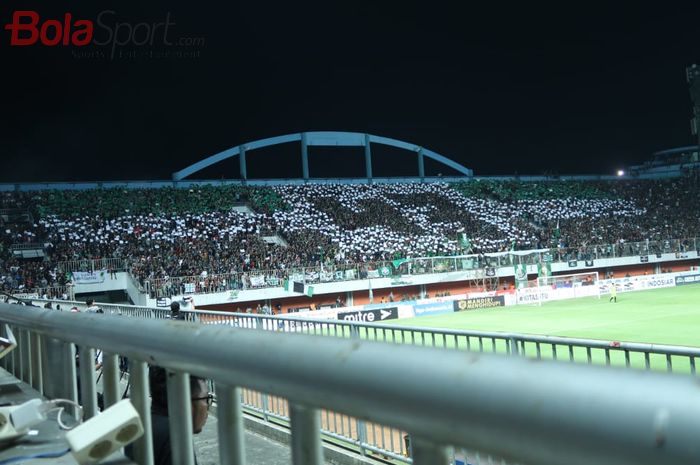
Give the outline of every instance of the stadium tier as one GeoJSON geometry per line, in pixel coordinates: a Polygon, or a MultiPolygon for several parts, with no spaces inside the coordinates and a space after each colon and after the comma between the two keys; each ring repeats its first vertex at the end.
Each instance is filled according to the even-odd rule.
{"type": "MultiPolygon", "coordinates": [[[[210,276],[268,270],[280,272],[297,268],[325,266],[329,271],[353,264],[423,257],[540,249],[549,249],[561,259],[588,259],[592,254],[609,257],[622,254],[625,247],[647,241],[647,253],[670,251],[671,240],[682,249],[695,248],[700,231],[700,187],[692,177],[659,180],[575,181],[524,182],[510,181],[474,181],[459,183],[333,184],[282,185],[273,187],[207,186],[189,188],[66,190],[7,192],[1,193],[0,287],[6,291],[61,286],[69,279],[59,263],[80,259],[119,258],[142,285],[179,276],[210,276]],[[24,249],[40,249],[39,257],[31,258],[24,249]]],[[[232,283],[215,284],[229,289],[232,283]]]]}

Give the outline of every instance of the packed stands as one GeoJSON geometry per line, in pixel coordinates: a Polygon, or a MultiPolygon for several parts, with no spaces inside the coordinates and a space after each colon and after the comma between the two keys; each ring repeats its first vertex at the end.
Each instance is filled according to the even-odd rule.
{"type": "Polygon", "coordinates": [[[6,221],[0,228],[0,288],[7,290],[64,285],[68,277],[56,266],[61,261],[113,257],[128,260],[132,273],[146,289],[150,281],[197,275],[208,289],[225,290],[248,284],[245,277],[236,283],[217,276],[276,269],[280,277],[289,269],[318,266],[337,267],[399,258],[551,248],[561,258],[586,258],[591,254],[610,256],[630,244],[650,240],[649,252],[662,252],[672,239],[685,239],[681,247],[692,247],[692,239],[700,234],[700,192],[697,181],[689,177],[668,180],[568,181],[529,182],[477,180],[463,183],[330,184],[281,185],[272,187],[208,186],[189,188],[70,190],[15,192],[0,194],[0,209],[30,212],[34,222],[6,221]],[[43,243],[50,260],[32,261],[15,257],[9,252],[14,243],[43,243]],[[273,234],[284,240],[271,243],[263,238],[273,234]],[[252,214],[234,207],[248,205],[252,214]]]}

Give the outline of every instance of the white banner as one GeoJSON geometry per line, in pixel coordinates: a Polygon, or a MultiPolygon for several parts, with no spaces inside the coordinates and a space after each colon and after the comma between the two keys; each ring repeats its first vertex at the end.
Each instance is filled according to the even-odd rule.
{"type": "Polygon", "coordinates": [[[599,281],[599,285],[601,294],[608,294],[612,285],[615,285],[618,292],[623,292],[636,291],[648,289],[674,287],[676,283],[675,279],[675,275],[661,274],[647,276],[637,276],[633,277],[604,280],[599,281]]]}
{"type": "Polygon", "coordinates": [[[72,272],[72,278],[74,284],[95,284],[104,283],[107,272],[106,268],[101,270],[97,270],[93,272],[72,272]]]}
{"type": "Polygon", "coordinates": [[[29,299],[27,300],[35,299],[39,299],[40,297],[38,293],[13,293],[12,296],[17,298],[20,299],[29,299]]]}
{"type": "Polygon", "coordinates": [[[254,276],[250,276],[250,282],[252,287],[260,287],[265,285],[265,276],[263,275],[258,275],[254,276]]]}
{"type": "Polygon", "coordinates": [[[526,304],[549,301],[570,299],[598,295],[598,289],[592,285],[583,285],[576,283],[575,285],[563,287],[545,286],[516,289],[516,300],[518,304],[526,304]]]}

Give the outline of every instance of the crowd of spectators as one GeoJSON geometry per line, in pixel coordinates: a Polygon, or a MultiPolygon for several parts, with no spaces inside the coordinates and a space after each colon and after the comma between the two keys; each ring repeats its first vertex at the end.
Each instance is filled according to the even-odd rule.
{"type": "Polygon", "coordinates": [[[527,182],[507,181],[474,181],[449,185],[445,183],[345,184],[283,185],[265,188],[234,186],[204,186],[189,188],[128,189],[120,188],[94,190],[14,192],[0,194],[0,210],[26,210],[32,214],[33,222],[5,222],[0,228],[0,288],[7,290],[66,285],[68,277],[56,267],[60,261],[113,257],[129,260],[132,274],[145,286],[147,282],[182,276],[200,276],[210,289],[228,289],[231,285],[218,275],[323,266],[330,267],[404,258],[549,248],[567,250],[598,248],[600,254],[611,256],[614,246],[619,249],[640,241],[652,240],[661,252],[670,239],[697,237],[700,232],[700,190],[694,177],[667,180],[586,182],[572,181],[527,182]],[[43,243],[49,260],[32,261],[15,257],[10,250],[12,243],[43,243]],[[237,207],[250,206],[252,213],[237,207]]]}

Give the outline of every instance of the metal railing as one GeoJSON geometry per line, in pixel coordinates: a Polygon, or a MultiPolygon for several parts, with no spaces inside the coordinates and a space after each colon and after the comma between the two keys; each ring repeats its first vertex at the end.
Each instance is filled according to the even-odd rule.
{"type": "Polygon", "coordinates": [[[21,243],[14,243],[10,245],[9,249],[10,251],[25,250],[32,250],[37,249],[44,250],[44,244],[42,243],[32,243],[25,242],[21,243]]]}
{"type": "Polygon", "coordinates": [[[88,418],[98,413],[94,379],[94,349],[104,350],[106,407],[117,401],[118,353],[131,361],[131,398],[148,431],[135,445],[138,464],[153,464],[148,403],[148,363],[164,367],[174,374],[169,379],[170,422],[174,464],[191,465],[191,404],[186,382],[190,374],[214,380],[218,387],[218,440],[221,464],[244,464],[241,388],[246,388],[288,401],[293,464],[320,465],[323,461],[320,411],[326,410],[410,433],[413,464],[448,464],[451,446],[480,451],[512,462],[546,464],[699,464],[700,398],[696,378],[549,362],[532,363],[526,359],[366,341],[196,325],[188,323],[64,313],[0,303],[0,321],[10,324],[18,338],[18,349],[1,363],[42,392],[53,392],[76,400],[75,344],[80,347],[81,400],[88,418]]]}
{"type": "MultiPolygon", "coordinates": [[[[556,360],[593,365],[604,365],[654,371],[695,374],[700,348],[641,343],[558,337],[496,332],[451,330],[420,327],[301,318],[297,316],[279,316],[257,315],[223,312],[182,310],[187,320],[204,324],[277,332],[286,332],[429,347],[450,350],[517,355],[540,360],[556,360]]],[[[404,433],[393,428],[363,422],[357,419],[333,414],[324,414],[322,428],[323,433],[363,452],[373,452],[402,461],[407,461],[406,443],[401,440],[404,433]]],[[[256,413],[265,420],[289,421],[286,402],[267,394],[244,391],[242,402],[247,410],[256,413]]],[[[99,304],[106,312],[126,316],[159,319],[167,319],[170,315],[169,309],[107,304],[99,304]]],[[[74,302],[82,311],[84,303],[74,302]]]]}
{"type": "Polygon", "coordinates": [[[271,316],[195,310],[188,312],[188,319],[206,324],[221,324],[244,328],[283,332],[292,332],[346,338],[354,338],[393,343],[424,346],[447,349],[510,354],[539,359],[563,360],[578,363],[621,366],[650,370],[664,370],[670,372],[696,374],[696,366],[700,357],[700,348],[670,345],[522,334],[515,333],[444,329],[374,323],[365,323],[349,321],[323,320],[293,316],[271,316]]]}
{"type": "Polygon", "coordinates": [[[575,260],[590,260],[670,253],[676,253],[678,258],[690,251],[700,251],[700,238],[605,244],[554,248],[545,250],[508,252],[480,255],[441,256],[413,258],[395,267],[390,260],[346,265],[330,265],[282,270],[256,270],[244,273],[212,274],[205,276],[187,276],[163,278],[146,278],[143,286],[152,298],[167,297],[189,293],[213,293],[282,286],[284,279],[311,284],[337,282],[361,279],[388,277],[394,275],[418,275],[460,271],[470,273],[467,277],[477,279],[486,277],[485,269],[523,264],[534,265],[544,262],[560,263],[575,260]]]}
{"type": "Polygon", "coordinates": [[[110,270],[114,272],[128,271],[130,268],[130,260],[119,258],[101,258],[97,259],[84,259],[58,262],[58,268],[62,273],[73,272],[93,272],[99,270],[110,270]]]}
{"type": "MultiPolygon", "coordinates": [[[[603,365],[681,373],[696,374],[700,356],[700,347],[693,347],[659,344],[550,336],[503,332],[445,329],[389,324],[317,319],[294,316],[268,315],[182,309],[187,321],[247,329],[320,335],[341,338],[351,338],[383,342],[468,351],[511,354],[540,359],[549,359],[596,365],[603,365]]],[[[106,313],[134,317],[157,319],[169,319],[170,309],[100,303],[99,305],[106,313]]],[[[86,308],[86,303],[33,299],[40,307],[49,302],[62,304],[64,309],[75,306],[81,311],[86,308]]]]}

